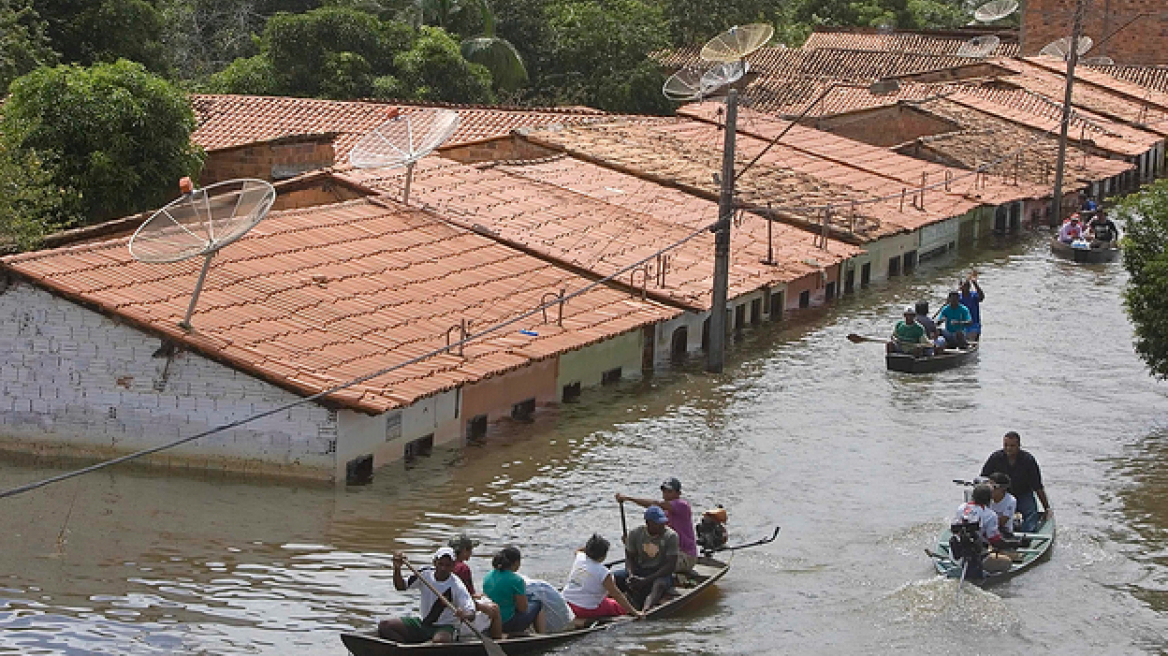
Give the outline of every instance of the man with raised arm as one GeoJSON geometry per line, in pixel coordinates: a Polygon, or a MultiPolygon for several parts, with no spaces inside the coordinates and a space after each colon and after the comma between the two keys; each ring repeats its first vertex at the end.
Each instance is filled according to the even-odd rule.
{"type": "Polygon", "coordinates": [[[667,526],[678,534],[680,551],[678,555],[677,572],[689,572],[697,561],[697,547],[691,505],[681,495],[681,482],[675,477],[669,477],[659,486],[663,499],[636,498],[617,493],[616,498],[619,503],[628,501],[644,507],[657,506],[664,510],[668,519],[667,526]]]}

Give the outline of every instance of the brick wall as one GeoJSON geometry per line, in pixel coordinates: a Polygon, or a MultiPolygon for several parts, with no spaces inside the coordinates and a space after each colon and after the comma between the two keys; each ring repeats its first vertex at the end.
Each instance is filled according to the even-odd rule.
{"type": "MultiPolygon", "coordinates": [[[[1108,56],[1120,64],[1141,65],[1168,64],[1168,3],[1163,0],[1090,0],[1084,22],[1084,33],[1098,43],[1111,34],[1116,34],[1087,53],[1085,57],[1108,56]]],[[[1021,50],[1023,55],[1036,55],[1047,43],[1071,34],[1077,0],[1025,0],[1022,11],[1021,50]]]]}
{"type": "Polygon", "coordinates": [[[199,176],[199,185],[204,186],[220,181],[241,178],[256,178],[270,181],[288,178],[305,172],[332,166],[336,160],[331,135],[313,135],[308,137],[291,138],[208,152],[204,167],[199,176]]]}
{"type": "Polygon", "coordinates": [[[919,137],[951,132],[960,129],[959,125],[938,118],[910,107],[897,105],[865,112],[809,121],[816,128],[846,137],[850,139],[881,147],[890,147],[915,140],[919,137]]]}
{"type": "MultiPolygon", "coordinates": [[[[160,340],[23,282],[13,282],[0,290],[0,449],[54,457],[103,458],[169,442],[297,400],[298,396],[192,353],[178,353],[167,366],[167,357],[156,357],[160,340]]],[[[175,467],[235,471],[332,480],[336,466],[337,414],[319,405],[305,404],[232,430],[221,432],[151,457],[153,464],[175,467]]]]}
{"type": "Polygon", "coordinates": [[[556,153],[513,136],[506,137],[462,146],[446,148],[441,151],[442,156],[466,164],[501,160],[532,159],[547,157],[556,153]]]}

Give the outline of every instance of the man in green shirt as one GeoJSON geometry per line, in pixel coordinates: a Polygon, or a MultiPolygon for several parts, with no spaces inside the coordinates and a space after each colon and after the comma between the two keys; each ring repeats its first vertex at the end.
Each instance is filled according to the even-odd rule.
{"type": "Polygon", "coordinates": [[[626,540],[626,568],[612,571],[618,587],[629,593],[634,604],[639,604],[642,611],[647,611],[660,600],[673,584],[673,575],[676,569],[677,557],[680,552],[678,534],[667,526],[668,518],[661,506],[652,505],[644,511],[645,524],[630,531],[626,540]]]}
{"type": "Polygon", "coordinates": [[[904,320],[897,323],[894,329],[891,340],[886,344],[886,353],[903,353],[916,356],[932,354],[932,345],[922,324],[916,321],[916,309],[912,306],[907,306],[904,311],[904,320]]]}

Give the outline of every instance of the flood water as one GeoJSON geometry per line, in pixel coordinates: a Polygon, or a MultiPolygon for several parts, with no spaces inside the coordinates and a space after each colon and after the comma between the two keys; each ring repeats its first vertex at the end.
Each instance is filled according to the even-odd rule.
{"type": "MultiPolygon", "coordinates": [[[[1164,653],[1168,640],[1168,386],[1151,380],[1131,348],[1132,332],[1118,297],[1126,277],[1119,264],[1088,268],[1052,259],[1041,234],[1010,240],[922,267],[915,274],[789,322],[748,333],[734,346],[725,375],[708,377],[698,362],[613,389],[598,390],[492,442],[385,468],[370,486],[342,489],[249,483],[236,479],[114,469],[0,502],[0,654],[344,654],[338,632],[370,629],[378,618],[416,609],[416,594],[394,592],[387,557],[395,548],[424,555],[456,531],[467,531],[492,547],[514,542],[524,550],[523,573],[561,583],[576,548],[596,529],[619,544],[620,522],[614,491],[654,496],[664,475],[677,475],[697,510],[718,502],[729,508],[732,541],[756,540],[783,526],[775,543],[735,554],[730,571],[703,606],[666,621],[640,623],[571,643],[558,654],[977,654],[1017,652],[1073,654],[1164,653]],[[1052,559],[987,592],[968,585],[955,603],[955,583],[937,578],[925,553],[962,497],[951,479],[973,477],[1007,430],[1016,430],[1040,463],[1059,527],[1052,559]],[[928,297],[935,305],[968,267],[976,265],[985,290],[983,354],[976,365],[918,378],[885,372],[881,344],[850,344],[845,334],[886,335],[905,304],[928,297]]],[[[5,488],[58,472],[43,466],[1,464],[0,483],[5,488]]],[[[490,561],[474,560],[480,579],[490,561]]]]}

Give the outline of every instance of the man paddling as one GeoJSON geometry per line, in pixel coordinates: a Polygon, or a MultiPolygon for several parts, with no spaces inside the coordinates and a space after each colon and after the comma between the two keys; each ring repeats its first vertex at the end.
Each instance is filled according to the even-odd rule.
{"type": "Polygon", "coordinates": [[[668,519],[667,526],[677,533],[679,540],[679,550],[676,572],[689,572],[697,562],[697,547],[691,505],[681,495],[681,482],[675,477],[669,477],[661,484],[660,489],[662,496],[661,500],[630,497],[619,493],[615,496],[619,504],[628,501],[644,507],[657,506],[664,510],[668,519]]]}
{"type": "Polygon", "coordinates": [[[1021,532],[1031,532],[1036,531],[1041,522],[1054,514],[1043,486],[1040,468],[1035,458],[1031,454],[1020,447],[1020,435],[1015,431],[1009,431],[1003,438],[1003,448],[991,454],[983,466],[981,475],[987,477],[996,472],[1002,472],[1009,476],[1010,482],[1009,489],[1016,499],[1018,512],[1023,516],[1021,532]],[[1044,508],[1044,513],[1039,513],[1035,496],[1044,508]]]}
{"type": "Polygon", "coordinates": [[[419,589],[421,594],[420,607],[420,616],[408,616],[384,620],[378,624],[378,636],[400,643],[422,643],[428,641],[447,643],[454,641],[455,626],[460,619],[471,621],[475,616],[474,602],[459,577],[453,574],[456,557],[454,550],[449,547],[442,547],[435,552],[432,559],[433,567],[423,567],[407,581],[402,576],[401,569],[405,558],[400,552],[393,555],[393,581],[396,590],[419,589]],[[457,615],[435,595],[434,589],[458,609],[457,615]],[[424,577],[429,586],[419,580],[419,576],[424,577]]]}

